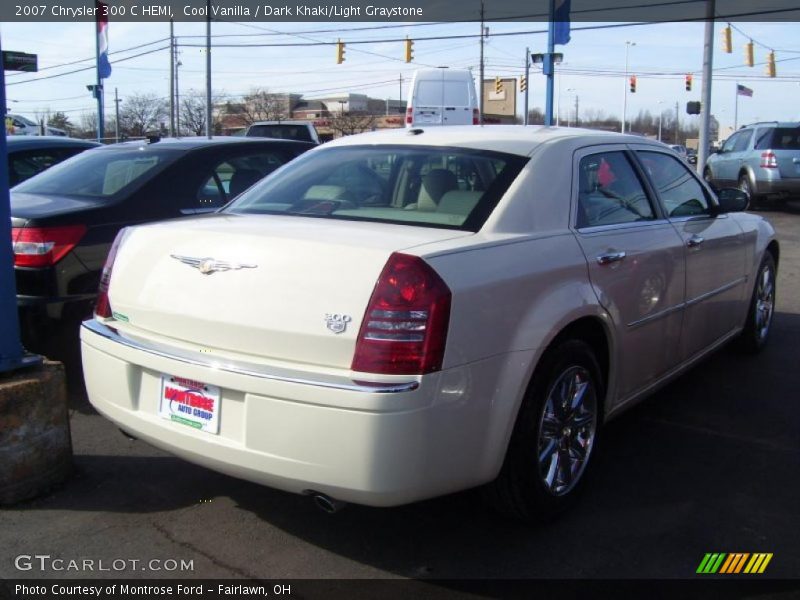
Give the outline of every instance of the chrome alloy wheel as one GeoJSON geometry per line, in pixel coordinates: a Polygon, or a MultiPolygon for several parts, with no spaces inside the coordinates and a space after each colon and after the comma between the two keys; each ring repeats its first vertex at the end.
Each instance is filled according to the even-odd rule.
{"type": "Polygon", "coordinates": [[[765,264],[760,272],[756,290],[756,295],[754,307],[755,313],[754,317],[755,331],[759,340],[763,340],[767,337],[771,323],[774,307],[774,276],[772,268],[769,264],[765,264]]]}
{"type": "Polygon", "coordinates": [[[539,426],[538,445],[539,474],[547,491],[556,496],[565,495],[577,484],[588,462],[593,447],[597,424],[597,396],[595,386],[588,370],[580,366],[571,366],[562,372],[555,380],[547,397],[539,426]]]}

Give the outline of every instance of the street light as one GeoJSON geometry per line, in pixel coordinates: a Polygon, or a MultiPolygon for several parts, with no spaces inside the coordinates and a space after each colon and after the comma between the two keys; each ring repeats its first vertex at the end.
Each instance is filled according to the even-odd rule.
{"type": "Polygon", "coordinates": [[[629,50],[631,46],[635,46],[636,42],[626,41],[625,52],[625,74],[623,82],[623,106],[621,128],[621,132],[625,133],[626,126],[627,110],[628,84],[629,56],[629,50]]]}
{"type": "MultiPolygon", "coordinates": [[[[569,110],[567,110],[567,127],[571,127],[571,114],[569,110]]],[[[571,96],[572,96],[571,92],[575,92],[578,91],[574,88],[566,88],[566,93],[571,96]]],[[[574,94],[576,99],[577,99],[577,94],[574,94]]],[[[576,117],[576,122],[577,120],[577,115],[576,117]]]]}

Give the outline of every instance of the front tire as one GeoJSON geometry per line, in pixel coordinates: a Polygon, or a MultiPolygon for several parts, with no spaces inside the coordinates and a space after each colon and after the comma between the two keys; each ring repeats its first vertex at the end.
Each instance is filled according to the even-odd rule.
{"type": "Polygon", "coordinates": [[[554,517],[571,505],[582,487],[596,444],[600,424],[604,386],[599,365],[590,346],[581,340],[567,340],[546,353],[536,370],[519,412],[503,466],[497,479],[488,486],[487,493],[492,503],[504,514],[530,522],[544,521],[554,517]]]}
{"type": "Polygon", "coordinates": [[[770,253],[766,252],[758,269],[753,292],[744,329],[739,339],[739,346],[743,351],[753,354],[760,352],[766,344],[771,328],[774,311],[776,292],[776,267],[774,259],[770,253]]]}

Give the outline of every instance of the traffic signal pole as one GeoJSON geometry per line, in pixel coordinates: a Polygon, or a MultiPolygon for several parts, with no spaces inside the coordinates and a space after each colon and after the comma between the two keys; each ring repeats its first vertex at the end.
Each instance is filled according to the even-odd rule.
{"type": "Polygon", "coordinates": [[[707,0],[707,19],[705,23],[704,53],[703,64],[703,76],[701,94],[701,121],[699,137],[699,144],[696,168],[698,172],[702,173],[709,154],[710,138],[710,123],[713,55],[714,22],[715,0],[707,0]]]}
{"type": "Polygon", "coordinates": [[[555,0],[549,0],[549,24],[548,33],[547,52],[544,57],[543,67],[543,71],[546,76],[546,102],[544,122],[544,126],[553,126],[553,120],[554,80],[554,48],[555,44],[554,39],[555,34],[554,30],[555,26],[555,0]]]}
{"type": "Polygon", "coordinates": [[[529,122],[529,92],[530,80],[529,76],[530,58],[530,49],[526,47],[525,54],[525,80],[526,84],[524,92],[524,125],[528,126],[529,122]]]}

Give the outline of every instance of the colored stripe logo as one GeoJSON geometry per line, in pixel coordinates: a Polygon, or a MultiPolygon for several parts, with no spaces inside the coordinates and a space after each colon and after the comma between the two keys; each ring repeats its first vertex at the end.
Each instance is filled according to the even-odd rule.
{"type": "Polygon", "coordinates": [[[773,553],[706,553],[696,571],[699,574],[761,574],[765,572],[767,566],[773,557],[773,553]]]}

